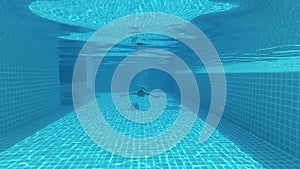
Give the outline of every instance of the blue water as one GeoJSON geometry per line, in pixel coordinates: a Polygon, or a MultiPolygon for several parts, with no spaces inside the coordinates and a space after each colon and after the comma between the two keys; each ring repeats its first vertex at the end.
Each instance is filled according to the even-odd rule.
{"type": "MultiPolygon", "coordinates": [[[[0,80],[0,168],[149,168],[230,168],[243,169],[248,168],[295,169],[300,168],[300,19],[300,5],[298,0],[273,1],[263,0],[185,0],[167,1],[151,0],[147,1],[95,0],[44,0],[40,1],[26,0],[21,2],[13,0],[0,2],[1,37],[0,80]],[[126,58],[138,51],[151,48],[159,48],[173,53],[186,63],[195,77],[200,94],[200,101],[195,123],[184,138],[165,152],[152,156],[145,156],[140,158],[128,157],[131,151],[146,151],[150,146],[137,150],[133,150],[134,145],[125,147],[123,151],[127,156],[118,155],[97,144],[83,129],[78,113],[74,109],[72,85],[74,67],[81,50],[88,39],[100,28],[121,17],[142,12],[160,12],[180,17],[190,22],[199,28],[213,44],[220,57],[226,77],[227,98],[223,115],[220,123],[209,139],[203,143],[198,142],[212,102],[212,85],[208,74],[219,75],[218,67],[211,67],[209,74],[204,64],[188,46],[171,37],[149,33],[132,36],[122,40],[113,46],[103,59],[97,70],[94,90],[97,104],[107,124],[123,136],[131,138],[151,138],[161,135],[173,127],[181,112],[185,118],[192,113],[189,106],[182,104],[181,89],[175,78],[166,72],[155,69],[149,69],[139,72],[131,81],[127,92],[135,91],[139,86],[151,91],[157,88],[164,92],[167,101],[166,107],[159,117],[148,123],[138,123],[128,119],[118,111],[111,93],[113,77],[116,70],[126,58]]],[[[158,109],[159,105],[151,105],[150,96],[141,97],[132,94],[127,102],[121,102],[122,109],[128,113],[138,110],[144,113],[151,108],[158,109]]],[[[168,65],[169,58],[152,52],[151,56],[157,65],[168,65]]],[[[115,139],[103,128],[98,136],[114,143],[115,139]]],[[[169,135],[162,140],[162,144],[179,136],[169,135]]],[[[133,60],[127,67],[127,71],[141,62],[133,60]]],[[[129,143],[121,140],[112,146],[121,147],[129,143]]],[[[175,72],[185,77],[187,70],[179,70],[175,72]]],[[[98,59],[94,59],[86,68],[95,66],[98,59]]],[[[99,46],[95,51],[101,51],[105,47],[99,46]]],[[[218,97],[222,95],[222,91],[217,90],[218,97]]],[[[190,98],[189,103],[194,103],[195,98],[190,98]]],[[[92,108],[87,108],[83,111],[90,112],[92,108]]]]}
{"type": "MultiPolygon", "coordinates": [[[[11,168],[26,167],[33,167],[38,166],[51,168],[56,167],[93,168],[186,168],[199,168],[205,166],[209,168],[226,168],[226,166],[233,166],[236,168],[262,168],[262,165],[244,152],[234,143],[225,136],[216,131],[210,141],[204,145],[201,145],[196,141],[200,130],[203,124],[203,120],[198,119],[194,127],[186,138],[179,144],[170,151],[156,157],[138,159],[134,158],[126,158],[114,155],[98,147],[87,137],[77,120],[75,113],[73,112],[68,115],[53,123],[10,148],[1,154],[3,158],[7,163],[1,164],[3,168],[9,165],[11,168]]],[[[147,126],[143,125],[135,124],[130,121],[120,117],[114,110],[109,101],[105,105],[105,110],[104,114],[108,123],[117,127],[116,129],[123,134],[133,137],[149,137],[160,134],[166,126],[170,125],[175,119],[177,114],[172,111],[172,108],[166,113],[159,117],[163,120],[158,120],[147,126]]],[[[109,94],[103,94],[98,98],[107,99],[109,94]]]]}

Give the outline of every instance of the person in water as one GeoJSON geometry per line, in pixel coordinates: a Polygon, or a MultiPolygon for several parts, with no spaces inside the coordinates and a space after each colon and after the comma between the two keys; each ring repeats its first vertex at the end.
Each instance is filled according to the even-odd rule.
{"type": "Polygon", "coordinates": [[[122,96],[132,95],[136,95],[140,97],[143,97],[147,95],[150,96],[158,98],[161,96],[156,96],[152,94],[149,93],[149,91],[148,93],[144,87],[140,87],[140,88],[137,89],[139,90],[125,94],[120,94],[120,96],[124,97],[122,96]]]}

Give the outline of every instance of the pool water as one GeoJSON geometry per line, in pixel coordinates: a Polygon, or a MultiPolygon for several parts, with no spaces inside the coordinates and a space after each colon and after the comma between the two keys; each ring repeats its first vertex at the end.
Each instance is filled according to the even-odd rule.
{"type": "Polygon", "coordinates": [[[112,168],[147,168],[226,169],[300,169],[300,8],[300,3],[296,0],[275,1],[263,0],[139,0],[25,0],[21,1],[11,0],[0,2],[0,44],[0,168],[85,168],[89,169],[112,168]],[[112,27],[113,23],[121,23],[120,18],[146,12],[159,13],[161,15],[179,17],[202,31],[204,35],[197,39],[187,25],[167,25],[174,20],[154,17],[160,24],[152,26],[159,31],[169,33],[168,35],[142,31],[148,29],[136,25],[150,24],[147,20],[138,24],[131,20],[121,27],[112,27]],[[209,132],[215,129],[211,136],[204,143],[199,140],[205,131],[209,132]],[[157,142],[143,145],[143,139],[163,138],[157,142]],[[142,86],[146,92],[145,97],[133,93],[142,86]],[[132,36],[120,38],[117,43],[112,43],[116,37],[123,34],[132,36]],[[200,57],[194,49],[203,49],[200,57]],[[100,34],[105,27],[109,34],[100,34]],[[185,62],[186,67],[179,67],[180,62],[185,62]],[[107,130],[107,125],[119,136],[107,130]],[[111,46],[110,50],[101,57],[105,50],[111,46]],[[135,73],[136,68],[147,67],[135,73]],[[188,131],[185,136],[181,138],[183,131],[188,131]],[[214,48],[205,43],[210,41],[214,48]],[[210,110],[217,112],[213,116],[210,110]],[[182,118],[183,123],[176,124],[182,118]],[[137,158],[135,154],[144,154],[137,158]],[[188,78],[192,75],[195,81],[188,78]],[[220,102],[225,97],[225,103],[220,102]],[[98,108],[93,107],[94,102],[98,108]],[[130,80],[129,75],[134,75],[130,80]],[[104,118],[99,120],[99,115],[104,118]]]}
{"type": "MultiPolygon", "coordinates": [[[[52,168],[56,167],[63,168],[71,166],[75,168],[204,168],[227,168],[231,166],[235,168],[263,168],[263,166],[240,148],[226,136],[217,131],[209,141],[204,145],[200,145],[197,141],[200,130],[203,125],[203,120],[198,118],[193,128],[186,138],[179,144],[168,152],[158,156],[138,159],[134,158],[126,158],[112,154],[95,145],[83,131],[78,121],[74,112],[73,112],[49,125],[43,129],[30,136],[1,153],[2,160],[1,165],[2,168],[19,168],[34,167],[38,166],[42,168],[52,168]]],[[[164,121],[156,121],[150,126],[143,125],[139,126],[113,113],[114,110],[109,102],[104,106],[107,122],[119,128],[120,133],[134,137],[147,137],[159,134],[163,130],[165,125],[171,125],[177,115],[171,107],[166,110],[169,111],[160,117],[164,121]]],[[[104,100],[109,100],[109,94],[101,94],[100,98],[104,100]]],[[[135,100],[140,102],[138,99],[136,96],[135,100]]]]}
{"type": "MultiPolygon", "coordinates": [[[[216,131],[206,144],[199,144],[198,139],[199,134],[204,122],[198,117],[189,134],[175,147],[165,153],[157,156],[145,158],[127,158],[113,154],[96,145],[86,134],[82,129],[74,111],[54,122],[12,146],[6,150],[1,152],[1,168],[106,168],[238,168],[297,168],[300,163],[270,144],[249,133],[229,122],[223,121],[221,125],[222,131],[216,131]],[[239,142],[237,143],[231,139],[238,136],[239,142]]],[[[109,101],[110,94],[102,93],[98,95],[97,100],[106,100],[106,104],[102,104],[107,122],[117,130],[125,135],[144,138],[159,134],[165,130],[163,126],[168,126],[172,124],[177,115],[175,105],[170,105],[160,118],[161,120],[156,120],[150,125],[145,124],[139,125],[128,120],[118,114],[109,101]]],[[[139,102],[141,104],[148,105],[146,99],[142,99],[138,97],[133,97],[133,101],[139,102]]],[[[174,98],[169,96],[169,100],[174,102],[174,98]]],[[[187,109],[185,113],[190,113],[187,109]]]]}

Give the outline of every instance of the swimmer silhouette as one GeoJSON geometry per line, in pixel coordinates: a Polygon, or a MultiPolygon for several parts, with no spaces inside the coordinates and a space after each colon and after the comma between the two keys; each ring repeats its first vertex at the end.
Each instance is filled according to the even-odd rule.
{"type": "Polygon", "coordinates": [[[162,96],[156,96],[152,94],[149,93],[149,91],[148,93],[144,87],[140,87],[140,88],[137,89],[139,90],[125,94],[120,94],[120,96],[124,97],[122,96],[132,95],[136,95],[140,97],[143,97],[147,95],[158,98],[162,96]]]}

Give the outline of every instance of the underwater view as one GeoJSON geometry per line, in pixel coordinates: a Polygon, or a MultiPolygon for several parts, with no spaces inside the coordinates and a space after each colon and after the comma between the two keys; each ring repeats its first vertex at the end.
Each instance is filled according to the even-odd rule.
{"type": "Polygon", "coordinates": [[[113,0],[1,0],[0,5],[1,36],[0,66],[0,169],[62,168],[95,169],[274,169],[300,169],[300,4],[298,0],[113,0]]]}

